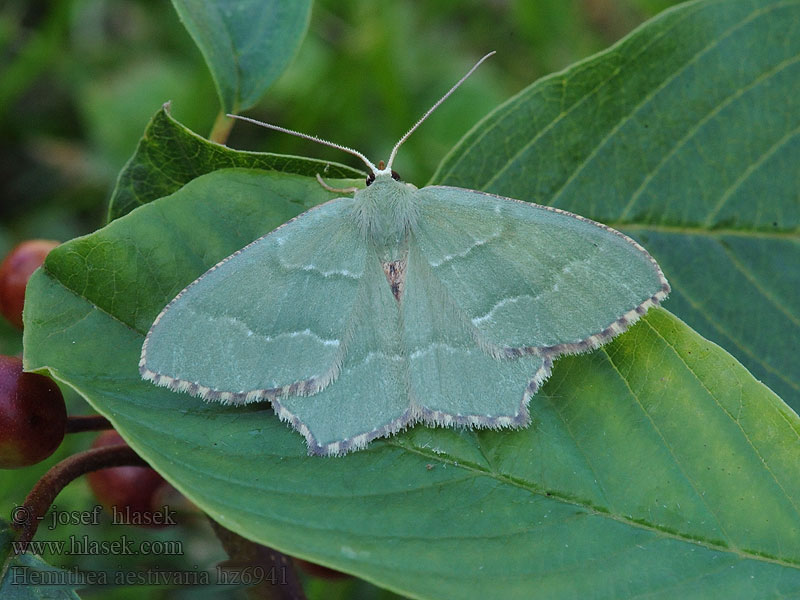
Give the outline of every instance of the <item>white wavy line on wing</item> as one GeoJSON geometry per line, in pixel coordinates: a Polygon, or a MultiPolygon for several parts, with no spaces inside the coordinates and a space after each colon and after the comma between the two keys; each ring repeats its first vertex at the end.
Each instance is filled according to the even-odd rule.
{"type": "Polygon", "coordinates": [[[475,239],[473,244],[464,250],[453,254],[447,254],[437,261],[430,261],[430,265],[433,267],[438,267],[448,262],[457,258],[462,258],[468,255],[473,250],[500,236],[500,232],[498,231],[484,239],[475,239]]]}
{"type": "Polygon", "coordinates": [[[242,329],[247,337],[258,336],[260,340],[269,342],[288,337],[293,338],[301,336],[305,336],[313,339],[325,346],[338,346],[342,343],[337,339],[327,339],[320,336],[308,329],[288,332],[283,332],[273,336],[258,333],[249,328],[243,321],[234,317],[226,316],[221,318],[229,322],[238,328],[242,329]]]}
{"type": "Polygon", "coordinates": [[[501,300],[494,304],[494,306],[485,314],[481,316],[473,318],[472,321],[473,325],[477,326],[486,321],[491,319],[496,311],[508,304],[517,302],[524,298],[531,298],[535,301],[540,296],[533,297],[528,294],[513,296],[501,300]]]}

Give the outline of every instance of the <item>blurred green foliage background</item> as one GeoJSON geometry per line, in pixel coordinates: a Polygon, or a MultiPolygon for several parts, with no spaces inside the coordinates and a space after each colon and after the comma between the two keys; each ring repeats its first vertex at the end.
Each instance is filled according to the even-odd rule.
{"type": "MultiPolygon", "coordinates": [[[[605,47],[672,2],[661,0],[446,0],[431,2],[352,0],[322,0],[315,3],[309,33],[295,61],[250,115],[356,147],[375,160],[385,158],[394,142],[477,58],[492,49],[498,52],[407,144],[397,162],[405,179],[423,185],[449,148],[489,110],[533,81],[605,47]]],[[[198,133],[208,135],[219,107],[214,88],[201,56],[169,3],[143,0],[5,0],[0,19],[0,252],[19,239],[39,236],[65,240],[101,226],[105,203],[120,168],[131,154],[149,118],[165,101],[172,101],[173,116],[198,133]]],[[[308,155],[363,166],[341,153],[297,139],[237,123],[228,145],[236,148],[308,155]]]]}
{"type": "MultiPolygon", "coordinates": [[[[309,33],[292,65],[248,115],[357,148],[375,161],[386,158],[394,142],[481,56],[492,49],[498,52],[409,140],[398,157],[396,168],[406,180],[423,186],[446,153],[485,113],[534,81],[610,45],[645,20],[675,3],[669,0],[438,0],[433,2],[354,0],[318,0],[314,5],[309,33]]],[[[16,242],[29,238],[70,239],[103,226],[107,201],[119,170],[131,155],[150,117],[168,100],[177,119],[203,136],[209,133],[219,109],[213,83],[198,49],[182,26],[170,3],[152,0],[5,0],[0,6],[0,257],[16,242]]],[[[237,122],[228,143],[230,147],[325,158],[364,168],[354,157],[302,140],[237,122]]],[[[56,455],[41,465],[18,471],[0,472],[0,517],[6,518],[13,504],[20,503],[38,477],[57,460],[90,445],[93,434],[70,435],[56,455]]],[[[208,530],[191,518],[177,529],[158,533],[165,539],[185,539],[189,555],[159,562],[160,569],[174,568],[181,563],[224,559],[208,530]]],[[[309,589],[310,597],[392,597],[370,586],[348,582],[333,585],[317,581],[309,589]]],[[[94,503],[83,480],[71,485],[57,501],[62,509],[80,509],[94,503]]],[[[0,326],[0,354],[21,352],[21,334],[3,322],[0,326]]],[[[86,568],[114,568],[96,557],[60,557],[56,564],[86,568]]],[[[68,394],[68,408],[73,415],[89,410],[78,397],[68,394]]],[[[91,597],[142,597],[137,591],[116,590],[91,597]]],[[[60,528],[46,537],[61,538],[80,531],[60,528]]],[[[160,589],[157,597],[175,597],[170,590],[160,589]]],[[[111,538],[120,536],[119,527],[104,534],[111,538]]],[[[155,534],[139,531],[137,537],[155,534]]]]}

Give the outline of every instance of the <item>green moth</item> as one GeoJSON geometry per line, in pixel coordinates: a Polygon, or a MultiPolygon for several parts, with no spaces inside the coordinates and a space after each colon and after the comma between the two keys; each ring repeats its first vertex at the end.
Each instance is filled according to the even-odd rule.
{"type": "MultiPolygon", "coordinates": [[[[143,379],[209,400],[235,404],[269,400],[276,414],[305,436],[310,454],[340,455],[419,422],[431,425],[502,428],[528,425],[528,405],[559,355],[589,351],[610,340],[666,297],[670,288],[658,264],[638,243],[614,229],[569,212],[471,190],[442,186],[418,188],[398,180],[391,167],[398,148],[421,123],[488,55],[473,67],[395,146],[386,165],[375,165],[359,152],[321,140],[316,140],[359,156],[370,169],[367,187],[309,210],[220,262],[181,292],[156,318],[143,344],[139,367],[143,379]]],[[[279,127],[263,124],[271,128],[314,139],[279,127]]]]}

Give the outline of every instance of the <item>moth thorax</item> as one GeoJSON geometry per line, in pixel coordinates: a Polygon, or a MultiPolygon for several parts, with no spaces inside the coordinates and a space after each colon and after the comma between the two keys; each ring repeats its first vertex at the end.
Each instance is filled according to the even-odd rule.
{"type": "MultiPolygon", "coordinates": [[[[389,250],[403,244],[409,233],[415,226],[419,211],[416,196],[417,189],[407,184],[399,182],[387,177],[378,179],[371,185],[355,194],[354,214],[359,228],[368,241],[380,249],[389,250]]],[[[399,257],[387,257],[387,260],[394,260],[399,257]]]]}

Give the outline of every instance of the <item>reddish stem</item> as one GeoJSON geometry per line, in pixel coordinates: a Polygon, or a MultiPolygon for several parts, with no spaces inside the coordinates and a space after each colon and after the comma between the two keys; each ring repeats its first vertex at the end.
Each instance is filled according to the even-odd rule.
{"type": "Polygon", "coordinates": [[[98,415],[78,415],[67,417],[66,434],[110,429],[114,426],[105,417],[98,415]]]}
{"type": "Polygon", "coordinates": [[[110,467],[127,466],[150,466],[127,445],[114,445],[87,450],[73,455],[52,466],[35,485],[24,501],[23,505],[14,510],[12,526],[18,531],[17,537],[23,552],[27,549],[27,545],[33,538],[39,525],[58,494],[71,481],[88,472],[110,467]]]}

